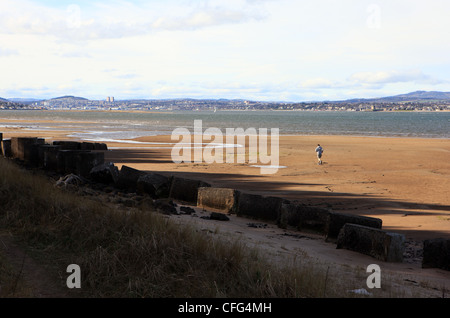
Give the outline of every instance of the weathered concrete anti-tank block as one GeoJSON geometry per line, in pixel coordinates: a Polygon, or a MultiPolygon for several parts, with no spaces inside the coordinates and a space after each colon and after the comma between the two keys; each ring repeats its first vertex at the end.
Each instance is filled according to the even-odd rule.
{"type": "Polygon", "coordinates": [[[20,137],[12,137],[11,140],[11,145],[12,157],[23,161],[25,156],[25,154],[24,150],[27,145],[31,145],[36,143],[37,142],[37,138],[20,137]]]}
{"type": "Polygon", "coordinates": [[[236,209],[239,193],[240,192],[234,189],[225,188],[203,187],[199,187],[198,190],[197,206],[204,208],[210,208],[224,211],[228,213],[235,213],[236,209]]]}
{"type": "Polygon", "coordinates": [[[425,240],[423,243],[423,253],[422,268],[437,268],[445,270],[450,271],[450,239],[438,238],[436,239],[425,240]]]}
{"type": "MultiPolygon", "coordinates": [[[[59,149],[59,151],[57,151],[56,162],[57,167],[56,171],[61,174],[65,173],[65,157],[67,154],[68,156],[71,151],[69,150],[65,150],[59,149]]],[[[59,144],[58,146],[60,147],[59,144]]]]}
{"type": "Polygon", "coordinates": [[[94,149],[92,150],[97,150],[99,151],[104,150],[108,150],[107,144],[103,143],[94,143],[94,149]]]}
{"type": "Polygon", "coordinates": [[[57,145],[61,147],[61,150],[107,150],[107,145],[104,143],[88,142],[84,142],[68,140],[65,140],[61,141],[53,141],[53,145],[57,145]]]}
{"type": "Polygon", "coordinates": [[[191,203],[197,204],[198,192],[199,187],[210,187],[211,185],[203,181],[199,180],[195,180],[182,178],[178,177],[174,177],[172,181],[170,190],[169,197],[173,199],[191,203]]]}
{"type": "Polygon", "coordinates": [[[277,223],[280,228],[287,228],[287,226],[291,226],[299,230],[309,230],[320,233],[325,234],[328,222],[329,216],[331,210],[325,208],[303,205],[305,204],[290,202],[284,202],[281,206],[279,215],[277,223]]]}
{"type": "Polygon", "coordinates": [[[90,173],[91,170],[95,167],[99,165],[104,163],[104,153],[102,152],[93,152],[90,151],[86,152],[81,152],[77,154],[76,165],[76,170],[77,174],[83,177],[89,177],[90,173]]]}
{"type": "Polygon", "coordinates": [[[53,141],[53,145],[56,145],[61,147],[61,150],[81,150],[81,142],[75,141],[53,141]]]}
{"type": "Polygon", "coordinates": [[[138,178],[146,174],[146,172],[142,171],[123,165],[120,170],[118,179],[116,185],[119,188],[124,189],[128,189],[133,191],[136,190],[138,178]]]}
{"type": "Polygon", "coordinates": [[[39,160],[38,145],[42,145],[46,142],[44,139],[35,137],[11,137],[11,145],[12,157],[20,160],[28,164],[38,165],[39,160]]]}
{"type": "Polygon", "coordinates": [[[39,145],[38,148],[38,166],[41,168],[45,167],[44,166],[44,149],[46,146],[50,146],[52,145],[45,144],[43,145],[39,145]]]}
{"type": "Polygon", "coordinates": [[[81,150],[89,150],[96,151],[107,150],[107,145],[104,143],[83,142],[82,142],[81,142],[79,146],[81,150]]]}
{"type": "Polygon", "coordinates": [[[117,183],[119,176],[119,171],[118,167],[113,164],[115,163],[110,162],[106,162],[104,163],[96,166],[92,168],[89,174],[89,178],[96,182],[102,183],[105,184],[113,184],[117,183]]]}
{"type": "Polygon", "coordinates": [[[84,152],[81,150],[74,150],[70,151],[70,150],[66,153],[65,160],[65,173],[72,173],[77,174],[78,156],[81,152],[84,152]]]}
{"type": "Polygon", "coordinates": [[[146,194],[150,195],[153,199],[160,198],[168,198],[170,193],[169,194],[172,180],[172,177],[168,177],[160,174],[154,173],[149,173],[139,177],[137,181],[137,192],[140,194],[146,194]]]}
{"type": "Polygon", "coordinates": [[[11,150],[12,158],[16,158],[20,159],[19,156],[19,138],[17,137],[11,137],[11,150]]]}
{"type": "Polygon", "coordinates": [[[3,133],[0,133],[0,152],[2,156],[5,156],[3,148],[3,133]]]}
{"type": "Polygon", "coordinates": [[[274,221],[278,220],[279,214],[283,200],[282,198],[266,196],[259,195],[255,194],[241,193],[239,195],[236,211],[236,215],[239,216],[250,217],[256,219],[260,219],[270,221],[274,221]]]}
{"type": "Polygon", "coordinates": [[[11,158],[12,156],[11,143],[11,139],[3,139],[2,142],[2,155],[7,158],[11,158]]]}
{"type": "Polygon", "coordinates": [[[83,150],[95,150],[94,147],[94,143],[88,142],[81,142],[80,145],[80,149],[83,150]]]}
{"type": "Polygon", "coordinates": [[[30,165],[37,167],[41,166],[40,165],[40,163],[39,148],[44,145],[45,145],[45,139],[41,138],[37,138],[36,143],[32,145],[25,149],[25,162],[30,165]]]}
{"type": "Polygon", "coordinates": [[[339,213],[337,212],[330,212],[329,215],[328,220],[325,231],[326,231],[326,240],[330,239],[332,240],[337,238],[341,229],[347,223],[349,223],[380,229],[382,228],[382,220],[378,218],[356,215],[339,213]]]}
{"type": "Polygon", "coordinates": [[[379,229],[348,223],[343,226],[338,236],[337,245],[337,249],[348,249],[363,254],[371,256],[379,260],[387,262],[402,262],[403,259],[405,236],[397,233],[390,233],[379,229]]]}
{"type": "Polygon", "coordinates": [[[39,166],[46,170],[58,171],[57,170],[57,154],[60,149],[60,146],[48,145],[40,145],[38,149],[39,155],[39,166]]]}
{"type": "Polygon", "coordinates": [[[82,153],[83,152],[89,152],[86,150],[59,150],[57,154],[57,172],[62,173],[72,173],[76,174],[77,172],[77,168],[78,154],[82,153]]]}

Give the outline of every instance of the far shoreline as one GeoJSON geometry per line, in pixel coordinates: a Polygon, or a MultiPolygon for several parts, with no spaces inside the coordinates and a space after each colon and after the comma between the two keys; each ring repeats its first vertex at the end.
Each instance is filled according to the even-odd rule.
{"type": "Polygon", "coordinates": [[[207,113],[224,112],[319,112],[342,113],[450,113],[450,110],[325,110],[327,109],[319,110],[297,109],[217,109],[217,111],[205,109],[199,110],[147,110],[131,109],[127,110],[123,109],[0,109],[0,113],[3,111],[30,111],[53,112],[102,112],[145,113],[165,113],[188,112],[199,113],[203,112],[207,113]]]}

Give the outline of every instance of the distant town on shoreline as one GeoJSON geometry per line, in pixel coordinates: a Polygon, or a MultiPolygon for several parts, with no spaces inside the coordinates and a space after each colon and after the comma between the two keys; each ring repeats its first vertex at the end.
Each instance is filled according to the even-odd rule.
{"type": "Polygon", "coordinates": [[[109,96],[102,100],[92,100],[80,97],[70,96],[65,96],[44,100],[12,98],[8,99],[0,98],[0,109],[21,110],[112,110],[135,111],[175,111],[179,110],[190,111],[245,110],[283,110],[316,111],[450,111],[450,92],[436,92],[419,91],[411,93],[387,97],[368,99],[353,99],[342,101],[285,102],[277,102],[255,101],[239,99],[193,99],[189,98],[171,99],[139,99],[117,100],[113,97],[109,96]]]}

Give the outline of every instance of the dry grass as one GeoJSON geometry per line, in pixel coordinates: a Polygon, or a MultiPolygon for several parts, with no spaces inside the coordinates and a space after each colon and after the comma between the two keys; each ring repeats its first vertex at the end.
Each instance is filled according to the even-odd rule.
{"type": "MultiPolygon", "coordinates": [[[[213,235],[198,230],[194,227],[177,224],[159,214],[144,208],[126,209],[81,197],[54,187],[50,181],[42,175],[25,171],[5,159],[0,159],[0,229],[6,229],[24,241],[33,252],[33,256],[57,269],[56,277],[60,276],[62,286],[67,276],[66,267],[70,264],[78,264],[81,269],[82,289],[74,295],[84,297],[149,297],[158,298],[181,297],[280,297],[284,298],[299,297],[341,297],[342,285],[329,275],[327,267],[307,264],[300,261],[278,267],[268,262],[257,249],[249,249],[239,239],[219,240],[213,235]]],[[[0,279],[13,282],[15,275],[0,274],[0,279]]]]}
{"type": "Polygon", "coordinates": [[[7,260],[5,256],[0,253],[0,298],[9,297],[30,297],[31,293],[30,289],[27,286],[23,279],[22,272],[22,268],[14,268],[7,260]]]}

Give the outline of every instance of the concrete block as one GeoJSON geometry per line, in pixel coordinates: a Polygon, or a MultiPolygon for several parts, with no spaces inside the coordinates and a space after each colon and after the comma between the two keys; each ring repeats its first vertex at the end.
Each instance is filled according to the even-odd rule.
{"type": "Polygon", "coordinates": [[[13,158],[18,159],[23,161],[25,157],[25,148],[37,142],[37,138],[27,137],[12,137],[11,140],[11,146],[12,154],[13,158]]]}
{"type": "Polygon", "coordinates": [[[97,150],[99,151],[104,150],[108,150],[107,145],[108,144],[102,143],[94,143],[94,149],[92,150],[97,150]]]}
{"type": "MultiPolygon", "coordinates": [[[[70,154],[71,150],[63,150],[59,149],[59,150],[57,153],[56,161],[57,167],[57,172],[63,174],[65,173],[65,156],[70,154]]],[[[56,146],[60,147],[59,145],[56,146]]]]}
{"type": "Polygon", "coordinates": [[[25,149],[25,161],[26,163],[35,167],[39,167],[40,163],[39,148],[44,145],[45,145],[45,139],[41,138],[37,138],[36,143],[25,149]]]}
{"type": "Polygon", "coordinates": [[[282,228],[286,228],[289,226],[293,227],[299,230],[308,230],[322,234],[326,234],[326,230],[331,210],[319,207],[309,206],[303,204],[290,202],[284,202],[281,206],[279,216],[277,222],[278,226],[282,228]]]}
{"type": "Polygon", "coordinates": [[[95,150],[94,147],[94,143],[88,142],[81,142],[80,145],[80,149],[83,150],[95,150]]]}
{"type": "MultiPolygon", "coordinates": [[[[11,156],[12,158],[16,158],[20,159],[19,156],[19,138],[17,137],[12,137],[11,140],[11,156]]],[[[23,155],[22,156],[23,158],[23,155]]]]}
{"type": "Polygon", "coordinates": [[[44,139],[35,137],[11,137],[11,145],[12,157],[21,160],[27,164],[38,165],[39,160],[38,145],[42,145],[46,142],[44,139]]]}
{"type": "Polygon", "coordinates": [[[3,139],[2,142],[2,155],[7,158],[11,158],[12,156],[11,143],[11,139],[3,139]]]}
{"type": "Polygon", "coordinates": [[[332,240],[337,238],[341,229],[346,223],[350,223],[380,229],[382,228],[382,220],[378,218],[348,214],[346,214],[335,212],[330,212],[326,228],[326,240],[330,239],[332,240]]]}
{"type": "Polygon", "coordinates": [[[450,272],[450,239],[438,238],[436,239],[424,240],[422,267],[425,268],[437,268],[445,270],[450,272]]]}
{"type": "Polygon", "coordinates": [[[86,152],[81,152],[77,154],[76,169],[77,174],[80,176],[88,178],[91,170],[95,167],[104,163],[104,153],[102,152],[96,152],[88,151],[86,152]]]}
{"type": "Polygon", "coordinates": [[[278,219],[281,206],[283,199],[276,197],[265,196],[254,194],[240,193],[236,210],[236,215],[239,216],[248,217],[270,221],[277,221],[278,219]]]}
{"type": "Polygon", "coordinates": [[[75,141],[53,141],[53,145],[57,145],[61,147],[61,150],[81,150],[81,142],[75,141]]]}
{"type": "Polygon", "coordinates": [[[46,144],[42,145],[38,145],[37,152],[38,150],[38,166],[41,168],[45,167],[44,166],[44,147],[49,146],[46,144]]]}
{"type": "Polygon", "coordinates": [[[78,154],[84,152],[89,152],[86,150],[59,150],[57,154],[57,172],[64,174],[71,173],[76,174],[77,172],[77,168],[78,154]]]}
{"type": "Polygon", "coordinates": [[[57,154],[60,149],[60,146],[48,145],[40,145],[39,148],[39,166],[46,170],[57,171],[58,166],[57,165],[57,154]]]}
{"type": "Polygon", "coordinates": [[[123,165],[119,173],[119,176],[116,185],[119,188],[124,189],[128,189],[133,191],[136,190],[137,186],[137,182],[139,178],[140,177],[146,174],[146,172],[142,171],[123,165]]]}
{"type": "Polygon", "coordinates": [[[90,150],[94,151],[107,150],[107,145],[104,143],[85,142],[81,142],[79,145],[80,149],[83,150],[90,150]]]}
{"type": "Polygon", "coordinates": [[[119,176],[119,169],[111,162],[107,162],[96,166],[92,168],[89,174],[89,178],[94,181],[97,182],[107,184],[114,184],[118,182],[119,176]]]}
{"type": "Polygon", "coordinates": [[[390,233],[379,229],[348,223],[343,226],[338,236],[337,245],[338,250],[342,248],[358,252],[359,253],[371,256],[379,260],[387,262],[402,262],[405,248],[405,239],[404,235],[394,233],[390,233]]]}
{"type": "Polygon", "coordinates": [[[239,194],[239,191],[233,189],[225,188],[203,187],[198,188],[197,206],[207,209],[209,208],[224,211],[228,213],[233,213],[236,211],[236,207],[239,194]]]}
{"type": "Polygon", "coordinates": [[[198,189],[201,187],[210,187],[211,185],[203,181],[183,178],[178,177],[174,177],[172,181],[170,190],[169,197],[173,199],[191,203],[197,204],[198,194],[198,189]]]}
{"type": "Polygon", "coordinates": [[[150,195],[153,199],[160,198],[168,198],[170,193],[170,189],[172,180],[172,177],[168,177],[160,174],[154,173],[149,173],[139,177],[137,181],[137,192],[140,194],[146,194],[150,195]]]}

